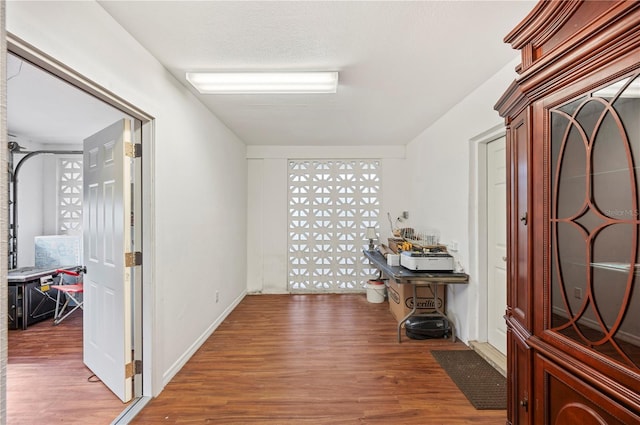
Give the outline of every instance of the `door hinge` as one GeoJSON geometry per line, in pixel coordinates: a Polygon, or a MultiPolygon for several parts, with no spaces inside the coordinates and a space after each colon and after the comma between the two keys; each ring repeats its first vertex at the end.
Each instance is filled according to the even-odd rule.
{"type": "Polygon", "coordinates": [[[128,252],[130,253],[125,253],[125,267],[133,267],[142,265],[142,253],[140,252],[128,252]]]}
{"type": "Polygon", "coordinates": [[[126,364],[125,367],[125,378],[130,378],[137,374],[141,374],[142,372],[142,361],[140,360],[136,360],[134,361],[126,364]]]}
{"type": "Polygon", "coordinates": [[[128,157],[134,158],[138,158],[142,156],[142,148],[141,144],[137,143],[135,143],[125,142],[125,155],[128,157]]]}

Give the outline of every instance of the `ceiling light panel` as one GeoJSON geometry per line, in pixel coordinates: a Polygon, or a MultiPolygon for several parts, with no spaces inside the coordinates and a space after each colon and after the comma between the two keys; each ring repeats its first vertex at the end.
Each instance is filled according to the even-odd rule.
{"type": "Polygon", "coordinates": [[[186,79],[191,84],[202,94],[266,94],[289,93],[336,93],[338,81],[338,72],[332,71],[330,72],[190,72],[186,73],[186,79]]]}

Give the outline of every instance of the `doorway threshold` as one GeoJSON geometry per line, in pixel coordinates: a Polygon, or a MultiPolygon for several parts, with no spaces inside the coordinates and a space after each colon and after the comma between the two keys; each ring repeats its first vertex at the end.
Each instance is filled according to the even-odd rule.
{"type": "Polygon", "coordinates": [[[469,347],[475,351],[484,359],[490,364],[499,372],[506,377],[507,374],[506,369],[506,356],[490,344],[486,342],[469,341],[469,347]]]}
{"type": "Polygon", "coordinates": [[[132,419],[151,401],[151,397],[147,396],[142,396],[132,401],[132,403],[124,409],[122,413],[116,418],[114,420],[110,425],[124,425],[129,424],[132,419]]]}

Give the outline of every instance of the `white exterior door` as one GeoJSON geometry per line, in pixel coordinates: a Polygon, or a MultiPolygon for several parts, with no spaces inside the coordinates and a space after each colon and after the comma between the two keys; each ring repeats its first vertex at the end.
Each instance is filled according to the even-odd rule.
{"type": "Polygon", "coordinates": [[[506,325],[504,317],[506,308],[506,268],[507,264],[506,233],[507,228],[506,217],[506,161],[505,138],[503,137],[489,143],[487,147],[487,236],[488,306],[487,310],[488,316],[488,342],[501,352],[506,355],[506,325]]]}
{"type": "Polygon", "coordinates": [[[93,373],[124,402],[132,399],[132,377],[130,372],[132,361],[132,272],[130,267],[125,267],[125,253],[131,252],[131,159],[125,155],[125,142],[131,142],[131,121],[125,118],[84,140],[84,230],[84,258],[87,271],[84,277],[84,362],[93,373]]]}

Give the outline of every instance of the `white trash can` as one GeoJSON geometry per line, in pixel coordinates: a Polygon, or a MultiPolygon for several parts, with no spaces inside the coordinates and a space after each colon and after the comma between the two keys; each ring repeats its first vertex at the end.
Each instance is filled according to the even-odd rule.
{"type": "Polygon", "coordinates": [[[365,285],[367,293],[367,301],[371,303],[381,303],[385,301],[386,295],[386,288],[385,284],[383,280],[369,280],[367,284],[365,285]]]}

